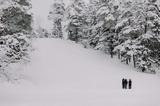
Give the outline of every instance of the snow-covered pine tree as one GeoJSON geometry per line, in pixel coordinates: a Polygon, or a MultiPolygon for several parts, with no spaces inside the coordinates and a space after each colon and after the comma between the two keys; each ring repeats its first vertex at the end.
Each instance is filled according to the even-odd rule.
{"type": "Polygon", "coordinates": [[[128,7],[122,11],[122,15],[119,19],[119,23],[117,23],[116,28],[116,30],[119,36],[119,41],[121,41],[120,44],[123,49],[119,49],[118,51],[122,57],[121,59],[126,61],[127,64],[128,62],[128,58],[129,60],[131,56],[133,58],[134,64],[135,65],[138,67],[142,68],[143,72],[145,70],[153,70],[151,69],[150,69],[152,61],[151,63],[150,59],[153,55],[157,57],[159,56],[156,56],[160,53],[157,53],[159,44],[159,40],[158,33],[159,33],[157,29],[159,29],[159,22],[156,20],[159,20],[159,15],[158,17],[159,11],[156,5],[150,2],[145,1],[141,2],[134,1],[127,3],[128,7]],[[128,39],[131,42],[134,48],[127,46],[131,43],[128,43],[128,39]],[[141,49],[138,48],[141,47],[141,49]],[[145,54],[143,53],[146,52],[145,54]],[[142,64],[143,62],[143,66],[142,64]]]}
{"type": "Polygon", "coordinates": [[[159,64],[160,56],[160,47],[159,49],[160,45],[160,11],[158,6],[156,2],[156,0],[150,0],[145,4],[147,5],[146,12],[146,27],[147,25],[146,32],[138,39],[142,39],[140,41],[141,45],[145,46],[145,47],[151,51],[148,57],[147,57],[150,62],[150,63],[155,64],[159,64]]]}
{"type": "MultiPolygon", "coordinates": [[[[31,15],[27,13],[27,10],[30,9],[30,5],[28,1],[26,0],[13,0],[13,1],[11,0],[9,3],[8,7],[2,9],[2,13],[3,13],[1,17],[1,23],[5,25],[7,27],[8,31],[7,35],[8,34],[11,34],[21,32],[25,30],[26,31],[31,31],[32,29],[31,24],[32,20],[31,15]]],[[[7,0],[6,2],[8,2],[7,0]]]]}
{"type": "Polygon", "coordinates": [[[82,0],[73,0],[73,4],[72,2],[71,5],[68,6],[66,10],[67,14],[68,24],[65,26],[67,27],[66,30],[68,33],[68,39],[78,42],[82,37],[83,35],[84,37],[84,34],[87,22],[86,21],[87,17],[86,19],[87,15],[86,12],[87,8],[86,3],[82,0]]]}
{"type": "Polygon", "coordinates": [[[113,50],[116,44],[116,41],[117,37],[115,33],[115,27],[119,13],[118,8],[120,7],[112,0],[108,0],[106,1],[101,1],[99,7],[96,12],[97,20],[97,25],[96,23],[95,27],[97,30],[97,34],[96,32],[95,38],[97,38],[99,40],[97,46],[96,44],[96,49],[101,49],[105,51],[106,53],[110,53],[112,57],[113,53],[113,50]]]}
{"type": "MultiPolygon", "coordinates": [[[[128,47],[135,44],[134,43],[133,39],[134,40],[139,37],[142,33],[140,32],[143,32],[143,28],[141,24],[144,23],[145,15],[144,10],[145,10],[143,5],[142,4],[144,3],[139,2],[131,1],[133,2],[128,1],[130,2],[126,1],[128,2],[124,2],[119,6],[121,6],[120,10],[121,14],[118,18],[117,25],[115,27],[118,38],[118,45],[120,45],[120,47],[117,51],[118,55],[118,57],[121,57],[122,61],[126,62],[128,65],[128,59],[129,61],[132,56],[133,58],[133,53],[131,54],[127,52],[131,52],[132,48],[128,47]]],[[[136,45],[133,47],[137,47],[136,45]]]]}
{"type": "MultiPolygon", "coordinates": [[[[90,1],[87,5],[86,3],[87,7],[86,10],[84,15],[85,15],[86,18],[85,23],[83,27],[84,27],[83,30],[82,40],[82,44],[87,45],[89,47],[93,47],[93,48],[97,45],[98,41],[99,40],[95,37],[97,34],[99,29],[98,28],[97,26],[96,28],[98,20],[97,15],[97,13],[96,13],[100,5],[100,2],[97,0],[90,0],[90,1]]],[[[98,25],[100,25],[99,23],[98,25]]]]}
{"type": "Polygon", "coordinates": [[[53,30],[52,28],[53,32],[52,30],[52,36],[58,38],[63,38],[62,26],[62,22],[64,17],[65,7],[63,6],[65,6],[63,2],[63,0],[55,0],[52,6],[51,5],[51,9],[49,13],[49,14],[48,18],[49,16],[49,20],[51,20],[53,24],[53,30]]]}
{"type": "Polygon", "coordinates": [[[0,63],[1,69],[3,69],[9,65],[11,63],[16,62],[20,60],[25,59],[28,55],[28,50],[31,44],[31,34],[32,28],[31,24],[32,22],[32,18],[31,14],[28,13],[28,11],[31,7],[31,5],[29,1],[25,0],[5,0],[1,2],[0,7],[0,25],[1,23],[0,32],[0,40],[4,42],[0,44],[0,50],[2,54],[0,56],[0,63]]]}

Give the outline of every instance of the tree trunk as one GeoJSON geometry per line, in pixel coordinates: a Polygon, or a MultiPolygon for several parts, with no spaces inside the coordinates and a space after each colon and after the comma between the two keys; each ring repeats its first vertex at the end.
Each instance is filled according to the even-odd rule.
{"type": "Polygon", "coordinates": [[[131,57],[130,56],[128,60],[129,60],[130,63],[131,61],[131,57]]]}
{"type": "Polygon", "coordinates": [[[130,64],[128,62],[128,58],[126,58],[126,64],[130,64]]]}
{"type": "Polygon", "coordinates": [[[146,23],[145,24],[145,33],[147,33],[147,28],[148,30],[147,25],[147,18],[145,18],[146,23]]]}
{"type": "Polygon", "coordinates": [[[111,53],[111,58],[113,58],[113,53],[111,53]]]}
{"type": "Polygon", "coordinates": [[[135,68],[136,66],[135,55],[133,55],[133,62],[135,68]]]}
{"type": "Polygon", "coordinates": [[[120,50],[118,50],[118,59],[120,59],[120,50]]]}

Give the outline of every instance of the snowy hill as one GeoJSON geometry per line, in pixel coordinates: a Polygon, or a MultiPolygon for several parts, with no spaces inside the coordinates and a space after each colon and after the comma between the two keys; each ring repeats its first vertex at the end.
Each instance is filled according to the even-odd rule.
{"type": "Polygon", "coordinates": [[[10,84],[6,83],[0,84],[0,106],[159,106],[160,104],[159,97],[160,99],[160,77],[155,75],[140,73],[126,65],[122,64],[115,59],[112,59],[108,56],[98,51],[88,49],[84,49],[81,45],[75,44],[73,42],[61,40],[53,39],[38,39],[33,43],[36,50],[33,54],[32,63],[25,68],[25,71],[28,76],[29,77],[25,77],[30,81],[25,81],[19,84],[10,84]],[[133,79],[133,90],[123,90],[121,86],[121,82],[122,78],[133,79]]]}

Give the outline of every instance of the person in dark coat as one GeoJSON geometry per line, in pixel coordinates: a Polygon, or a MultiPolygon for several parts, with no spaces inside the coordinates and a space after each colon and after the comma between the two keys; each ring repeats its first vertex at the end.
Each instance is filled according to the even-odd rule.
{"type": "Polygon", "coordinates": [[[132,80],[130,78],[128,84],[129,89],[133,88],[132,87],[132,80]]]}
{"type": "Polygon", "coordinates": [[[127,89],[128,82],[126,78],[124,81],[124,88],[127,89]]]}
{"type": "Polygon", "coordinates": [[[122,88],[124,89],[125,88],[125,84],[124,83],[125,79],[123,77],[122,82],[122,88]]]}

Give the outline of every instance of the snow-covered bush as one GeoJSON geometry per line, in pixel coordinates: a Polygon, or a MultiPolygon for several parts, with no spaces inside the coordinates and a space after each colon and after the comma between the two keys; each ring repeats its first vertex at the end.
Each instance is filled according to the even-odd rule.
{"type": "Polygon", "coordinates": [[[29,45],[31,45],[31,41],[29,37],[26,36],[28,35],[21,33],[17,33],[12,35],[7,35],[0,38],[4,41],[3,44],[1,46],[1,51],[3,51],[1,55],[1,61],[4,61],[1,64],[2,68],[3,67],[5,66],[2,64],[6,64],[10,63],[9,64],[13,62],[17,62],[21,60],[22,59],[27,59],[27,58],[29,59],[28,55],[30,54],[28,53],[31,46],[29,45]]]}
{"type": "MultiPolygon", "coordinates": [[[[23,62],[22,61],[22,60],[29,61],[29,53],[31,46],[31,37],[32,25],[31,27],[32,19],[32,15],[28,13],[28,11],[31,7],[31,3],[26,0],[13,0],[7,1],[9,0],[5,0],[1,2],[0,7],[0,53],[0,71],[1,73],[3,69],[5,73],[5,69],[10,65],[13,63],[23,62]]],[[[8,76],[6,75],[5,75],[6,77],[8,76]]]]}

